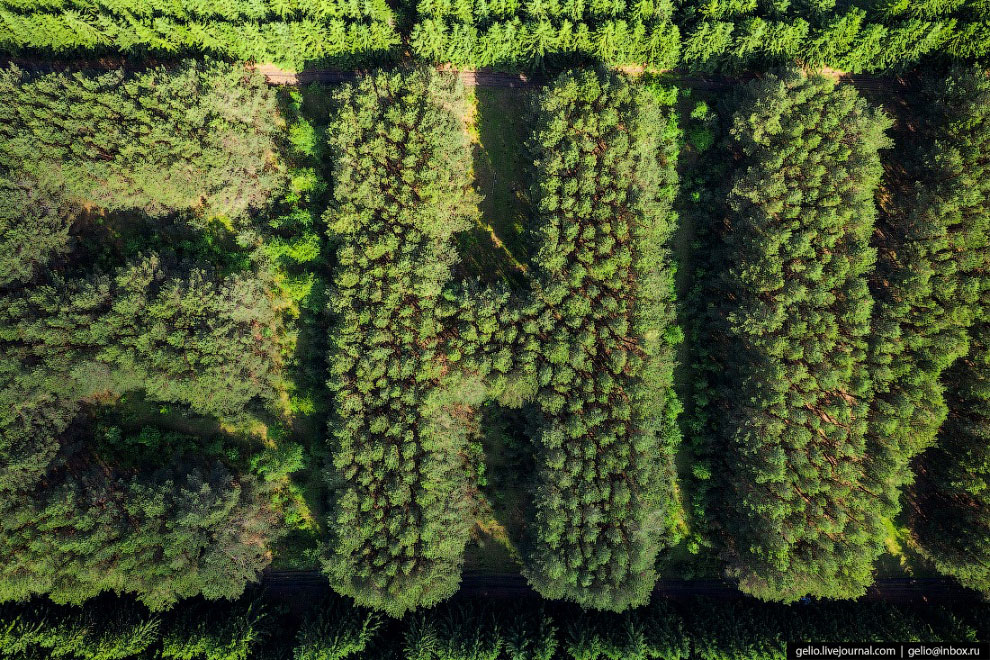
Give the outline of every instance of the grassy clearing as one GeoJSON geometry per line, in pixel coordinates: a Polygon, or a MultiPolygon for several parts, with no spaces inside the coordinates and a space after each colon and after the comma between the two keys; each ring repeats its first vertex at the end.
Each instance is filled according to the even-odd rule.
{"type": "MultiPolygon", "coordinates": [[[[531,92],[517,89],[475,87],[469,91],[469,112],[465,120],[472,140],[474,185],[481,196],[481,221],[477,227],[458,236],[462,276],[479,278],[486,283],[502,282],[515,289],[524,288],[529,252],[529,224],[531,213],[527,172],[530,166],[525,145],[530,129],[527,119],[531,92]]],[[[465,559],[465,569],[495,572],[517,572],[520,567],[519,547],[524,530],[532,466],[529,438],[525,435],[523,418],[520,413],[490,405],[482,412],[480,446],[484,467],[475,508],[475,525],[465,559]]]]}
{"type": "Polygon", "coordinates": [[[475,88],[469,92],[470,113],[466,119],[472,140],[475,186],[484,199],[480,205],[482,223],[477,227],[457,236],[464,275],[490,282],[502,281],[514,287],[522,286],[528,258],[528,227],[530,215],[529,189],[526,174],[529,167],[525,146],[529,128],[526,118],[531,91],[508,88],[475,88]]]}
{"type": "Polygon", "coordinates": [[[517,572],[520,567],[519,547],[523,539],[530,488],[534,477],[533,470],[532,444],[525,431],[524,415],[521,411],[505,409],[490,403],[482,412],[480,444],[484,457],[485,468],[480,478],[480,490],[477,497],[475,527],[466,553],[465,566],[466,570],[481,570],[495,572],[517,572]]]}

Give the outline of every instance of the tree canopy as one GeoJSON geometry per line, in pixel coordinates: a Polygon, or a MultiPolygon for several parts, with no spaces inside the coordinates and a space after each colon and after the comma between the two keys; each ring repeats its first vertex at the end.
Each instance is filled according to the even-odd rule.
{"type": "Polygon", "coordinates": [[[332,239],[338,246],[331,300],[335,319],[330,334],[330,389],[335,400],[330,427],[335,463],[328,482],[335,491],[335,510],[331,515],[331,544],[323,566],[335,589],[365,604],[396,614],[443,600],[456,591],[470,527],[468,470],[464,458],[471,407],[484,397],[484,385],[457,377],[455,351],[443,339],[459,309],[456,297],[444,293],[456,255],[450,238],[454,232],[468,227],[477,212],[477,200],[469,181],[470,153],[462,118],[465,110],[463,89],[455,77],[419,68],[407,74],[379,73],[342,88],[336,96],[337,107],[328,132],[333,167],[334,195],[325,217],[332,239]]]}
{"type": "Polygon", "coordinates": [[[704,467],[712,516],[729,569],[744,591],[765,599],[790,601],[806,595],[836,598],[860,596],[871,581],[872,565],[882,548],[883,522],[865,486],[864,463],[867,419],[873,395],[866,353],[872,301],[866,278],[876,256],[869,243],[876,214],[873,199],[882,172],[877,150],[889,145],[884,133],[891,122],[861,99],[852,87],[791,71],[749,83],[731,126],[731,146],[736,155],[718,259],[725,269],[711,275],[703,339],[714,360],[708,422],[710,463],[704,467]]]}

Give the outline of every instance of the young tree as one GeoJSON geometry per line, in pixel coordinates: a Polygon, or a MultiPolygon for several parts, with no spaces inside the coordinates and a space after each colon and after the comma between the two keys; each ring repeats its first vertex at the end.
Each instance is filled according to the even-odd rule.
{"type": "Polygon", "coordinates": [[[185,605],[178,610],[165,628],[162,638],[161,659],[166,660],[251,660],[260,643],[268,633],[268,621],[263,606],[258,603],[239,603],[231,606],[203,605],[185,605]]]}
{"type": "Polygon", "coordinates": [[[93,602],[80,609],[53,607],[49,604],[36,605],[8,606],[0,609],[0,658],[7,660],[31,660],[43,658],[69,658],[75,660],[126,660],[140,657],[155,646],[159,639],[161,622],[158,617],[149,616],[130,601],[105,599],[99,602],[93,602]]]}
{"type": "Polygon", "coordinates": [[[381,624],[381,619],[377,614],[360,610],[341,600],[337,600],[305,621],[297,633],[293,653],[293,660],[342,660],[363,653],[374,639],[381,624]]]}
{"type": "Polygon", "coordinates": [[[7,51],[31,50],[59,53],[134,53],[173,57],[177,54],[210,54],[243,61],[271,62],[297,71],[308,64],[355,64],[388,57],[400,41],[393,12],[386,0],[351,3],[344,0],[324,0],[317,2],[262,0],[228,0],[222,3],[191,0],[159,3],[142,0],[3,0],[0,4],[0,49],[7,51]]]}
{"type": "Polygon", "coordinates": [[[538,473],[525,572],[532,585],[547,598],[567,598],[587,607],[621,610],[645,602],[654,588],[656,554],[667,541],[666,516],[673,505],[673,456],[679,437],[675,420],[680,408],[671,386],[677,336],[673,312],[673,275],[666,243],[675,221],[670,206],[675,188],[676,126],[671,116],[660,111],[649,92],[622,77],[605,73],[564,74],[542,95],[533,141],[536,158],[534,197],[540,220],[532,305],[523,327],[530,353],[523,367],[536,376],[538,473]]]}
{"type": "Polygon", "coordinates": [[[670,68],[678,61],[679,31],[672,21],[674,10],[672,0],[664,0],[638,5],[626,2],[593,5],[570,2],[552,3],[535,0],[519,3],[501,3],[484,0],[475,4],[422,0],[417,7],[419,21],[412,29],[410,41],[414,54],[422,60],[474,67],[542,68],[548,64],[590,60],[612,65],[646,65],[658,68],[670,68]]]}

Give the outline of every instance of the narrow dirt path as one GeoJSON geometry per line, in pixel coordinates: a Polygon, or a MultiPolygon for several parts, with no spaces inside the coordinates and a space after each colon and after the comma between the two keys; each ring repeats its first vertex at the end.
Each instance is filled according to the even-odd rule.
{"type": "MultiPolygon", "coordinates": [[[[297,73],[285,70],[269,63],[250,67],[266,76],[269,83],[276,84],[303,84],[312,82],[327,83],[337,83],[355,80],[362,72],[357,70],[347,71],[324,69],[307,69],[297,73]]],[[[539,76],[483,70],[464,70],[458,71],[441,67],[441,70],[455,71],[467,86],[502,87],[506,88],[529,87],[543,82],[539,76]]]]}
{"type": "MultiPolygon", "coordinates": [[[[456,73],[467,86],[503,88],[522,88],[540,86],[546,82],[547,77],[539,73],[512,73],[483,69],[458,70],[448,67],[438,67],[439,69],[456,73]]],[[[308,69],[298,72],[287,71],[271,64],[263,64],[250,67],[266,76],[268,82],[274,84],[339,83],[355,80],[363,72],[358,70],[346,71],[327,69],[308,69]]],[[[668,80],[680,86],[709,91],[721,91],[755,78],[754,73],[735,76],[682,74],[676,70],[669,72],[668,80]]],[[[852,84],[861,90],[886,91],[904,86],[904,80],[895,76],[879,76],[841,73],[833,70],[825,70],[824,74],[852,84]]],[[[626,68],[621,70],[631,73],[643,73],[639,68],[626,68]]]]}
{"type": "MultiPolygon", "coordinates": [[[[864,600],[904,604],[940,603],[944,604],[982,602],[978,593],[964,588],[954,581],[943,578],[886,578],[877,580],[867,591],[864,600]]],[[[531,589],[522,575],[515,573],[488,573],[470,570],[462,576],[461,586],[455,597],[504,599],[539,598],[538,594],[531,589]]],[[[310,601],[326,596],[330,590],[325,577],[319,571],[269,571],[264,574],[261,587],[274,597],[287,600],[304,598],[310,601]]],[[[692,580],[660,579],[654,591],[654,596],[676,600],[685,600],[697,597],[709,597],[730,600],[742,599],[747,597],[728,581],[719,579],[692,580]]]]}

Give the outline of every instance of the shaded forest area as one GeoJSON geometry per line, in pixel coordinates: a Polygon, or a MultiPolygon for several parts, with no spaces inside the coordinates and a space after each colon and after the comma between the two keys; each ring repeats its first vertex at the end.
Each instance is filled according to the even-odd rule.
{"type": "Polygon", "coordinates": [[[506,607],[466,599],[396,620],[350,605],[338,598],[287,609],[265,598],[245,599],[220,606],[196,600],[169,614],[155,615],[129,600],[102,598],[82,608],[61,608],[48,605],[0,608],[0,658],[66,657],[87,659],[142,660],[153,657],[174,660],[306,660],[391,658],[409,660],[602,660],[618,658],[629,660],[716,660],[735,657],[783,659],[787,640],[826,641],[837,639],[904,642],[987,641],[987,605],[959,608],[839,602],[808,605],[782,605],[697,599],[676,607],[662,602],[621,614],[583,611],[572,605],[506,607]]]}

